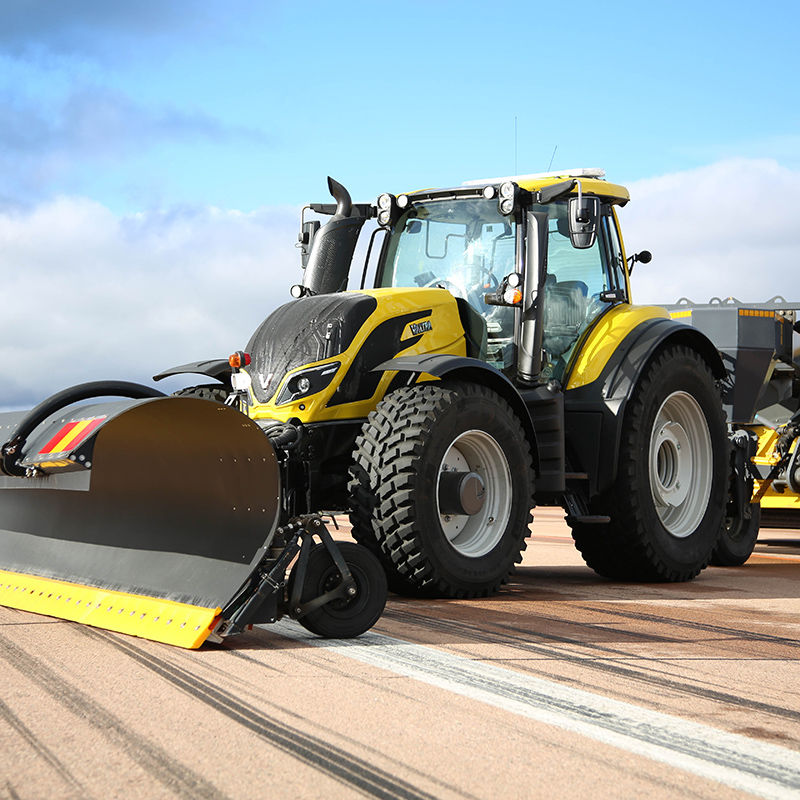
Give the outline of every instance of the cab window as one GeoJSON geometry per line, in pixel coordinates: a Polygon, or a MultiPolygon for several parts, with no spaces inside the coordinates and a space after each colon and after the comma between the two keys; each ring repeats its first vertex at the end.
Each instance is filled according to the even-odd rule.
{"type": "Polygon", "coordinates": [[[601,219],[599,234],[591,248],[577,249],[572,246],[569,236],[567,202],[558,202],[534,209],[548,212],[548,255],[544,293],[542,378],[562,380],[580,335],[612,304],[601,295],[614,287],[606,250],[606,221],[601,219]]]}
{"type": "Polygon", "coordinates": [[[469,322],[471,340],[474,344],[474,355],[502,369],[512,369],[515,361],[514,327],[515,308],[487,305],[484,300],[485,294],[495,291],[504,277],[516,269],[516,220],[499,214],[497,201],[480,198],[451,198],[416,201],[398,220],[388,240],[376,283],[376,287],[441,287],[468,304],[472,311],[469,322]]]}

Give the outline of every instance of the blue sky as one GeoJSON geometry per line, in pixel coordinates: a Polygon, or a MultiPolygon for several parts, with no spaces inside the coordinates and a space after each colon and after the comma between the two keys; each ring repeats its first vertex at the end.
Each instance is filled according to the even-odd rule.
{"type": "Polygon", "coordinates": [[[1,179],[6,202],[28,202],[59,193],[87,195],[120,213],[177,204],[204,204],[248,210],[267,204],[299,204],[319,195],[330,172],[365,200],[384,190],[448,184],[479,176],[546,170],[556,146],[554,166],[601,165],[620,183],[702,165],[730,155],[772,157],[797,167],[800,117],[793,61],[800,12],[796,3],[735,3],[558,3],[512,2],[489,7],[485,2],[332,3],[157,1],[106,3],[87,0],[7,0],[0,11],[0,90],[6,123],[0,133],[6,177],[1,179]]]}
{"type": "Polygon", "coordinates": [[[379,192],[457,184],[467,179],[546,170],[553,156],[553,167],[601,166],[614,181],[630,185],[633,201],[622,216],[630,250],[651,247],[657,258],[635,278],[644,301],[739,293],[760,301],[776,293],[798,296],[795,197],[800,165],[800,106],[795,74],[797,3],[591,3],[484,2],[322,3],[150,0],[110,3],[97,0],[5,0],[0,6],[0,275],[14,308],[0,324],[0,407],[94,376],[139,379],[173,363],[226,354],[240,347],[266,312],[288,298],[286,287],[300,278],[294,241],[301,204],[326,200],[325,177],[330,174],[350,188],[355,200],[372,200],[379,192]],[[46,377],[19,373],[16,354],[22,342],[47,366],[46,377]],[[248,290],[230,292],[233,274],[248,290]]]}

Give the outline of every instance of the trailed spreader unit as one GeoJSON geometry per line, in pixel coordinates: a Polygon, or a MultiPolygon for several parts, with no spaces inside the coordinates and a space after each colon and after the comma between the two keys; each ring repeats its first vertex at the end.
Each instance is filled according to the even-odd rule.
{"type": "Polygon", "coordinates": [[[685,298],[669,308],[671,316],[703,332],[719,349],[728,375],[722,383],[722,399],[732,433],[732,475],[740,479],[732,480],[726,527],[716,552],[716,562],[725,565],[740,564],[749,557],[758,535],[759,526],[800,528],[800,363],[794,352],[795,333],[800,333],[800,324],[796,317],[800,304],[775,297],[764,303],[750,303],[731,298],[716,298],[705,304],[693,303],[685,298]]]}

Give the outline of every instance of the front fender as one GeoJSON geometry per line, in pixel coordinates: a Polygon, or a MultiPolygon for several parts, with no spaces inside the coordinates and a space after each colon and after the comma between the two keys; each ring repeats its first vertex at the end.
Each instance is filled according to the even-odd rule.
{"type": "Polygon", "coordinates": [[[460,380],[484,385],[499,394],[511,407],[519,419],[531,447],[535,470],[539,472],[539,457],[536,436],[532,419],[527,406],[514,384],[501,372],[487,363],[475,358],[442,354],[398,357],[381,363],[371,370],[378,372],[395,371],[409,375],[407,383],[411,383],[424,373],[437,379],[460,380]]]}
{"type": "Polygon", "coordinates": [[[153,380],[157,381],[170,376],[182,374],[198,374],[205,375],[216,380],[229,387],[231,386],[231,382],[232,368],[226,359],[212,359],[208,360],[193,362],[167,369],[153,376],[153,380]]]}

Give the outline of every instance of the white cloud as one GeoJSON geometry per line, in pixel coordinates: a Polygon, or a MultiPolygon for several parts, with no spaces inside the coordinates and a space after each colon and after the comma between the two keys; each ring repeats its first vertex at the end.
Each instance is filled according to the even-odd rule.
{"type": "Polygon", "coordinates": [[[143,381],[164,368],[189,361],[224,356],[244,346],[253,330],[274,307],[289,300],[288,285],[300,280],[299,258],[294,246],[300,210],[286,207],[263,208],[251,213],[205,208],[188,208],[118,217],[102,205],[83,198],[62,197],[29,211],[0,214],[0,275],[5,303],[0,321],[0,407],[29,406],[56,390],[87,380],[107,378],[143,381]]]}
{"type": "MultiPolygon", "coordinates": [[[[88,380],[107,378],[144,381],[163,368],[202,358],[223,357],[244,346],[259,323],[276,306],[289,300],[288,287],[301,279],[298,253],[294,246],[300,210],[273,206],[249,213],[211,208],[186,207],[119,217],[105,207],[86,198],[62,197],[29,210],[0,213],[0,273],[4,302],[0,322],[0,407],[28,407],[61,388],[88,380]]],[[[716,295],[761,302],[777,294],[800,301],[794,196],[800,174],[771,161],[729,160],[694,170],[632,183],[632,201],[621,213],[628,253],[651,248],[654,261],[636,266],[633,281],[636,302],[673,302],[683,295],[701,303],[716,295]]]]}
{"type": "Polygon", "coordinates": [[[685,295],[696,302],[706,302],[712,297],[733,296],[745,301],[765,301],[779,294],[792,301],[800,300],[800,266],[796,201],[800,172],[766,159],[730,159],[700,168],[636,182],[630,185],[631,201],[620,213],[628,254],[647,248],[654,254],[651,264],[636,264],[633,276],[633,295],[637,303],[670,303],[685,295]]]}

